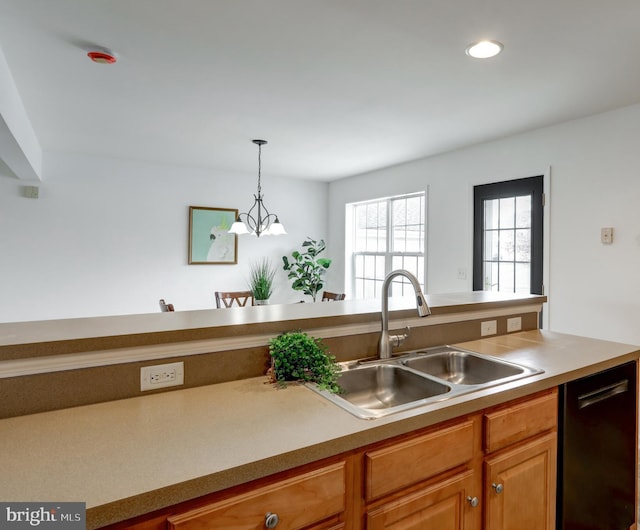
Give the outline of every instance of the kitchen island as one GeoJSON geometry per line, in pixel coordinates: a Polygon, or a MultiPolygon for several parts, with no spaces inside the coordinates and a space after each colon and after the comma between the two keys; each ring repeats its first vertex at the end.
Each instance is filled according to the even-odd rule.
{"type": "MultiPolygon", "coordinates": [[[[639,347],[531,329],[459,342],[458,346],[545,370],[541,374],[370,421],[360,420],[303,386],[291,385],[282,390],[267,383],[265,376],[253,377],[36,413],[0,419],[0,437],[2,441],[0,499],[4,501],[86,501],[88,529],[105,526],[280,473],[424,429],[550,389],[573,380],[639,358],[639,347]]],[[[457,312],[444,305],[440,315],[464,321],[462,313],[488,310],[501,317],[512,303],[483,301],[480,308],[468,302],[457,312]]],[[[339,317],[328,315],[319,328],[340,327],[339,317]]],[[[368,326],[367,318],[349,316],[347,326],[368,326]]],[[[402,309],[396,321],[411,317],[402,309]]],[[[541,299],[528,299],[524,304],[539,304],[541,299]]],[[[521,309],[523,299],[511,306],[521,309]]],[[[322,305],[316,310],[331,311],[322,305]]]]}

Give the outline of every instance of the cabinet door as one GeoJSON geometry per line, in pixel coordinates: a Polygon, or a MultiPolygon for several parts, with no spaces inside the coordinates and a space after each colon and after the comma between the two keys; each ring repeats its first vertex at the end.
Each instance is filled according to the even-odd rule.
{"type": "Polygon", "coordinates": [[[556,433],[553,432],[519,446],[501,452],[485,459],[485,487],[486,509],[485,513],[487,530],[521,530],[525,529],[546,530],[553,530],[555,526],[556,454],[556,433]]]}
{"type": "Polygon", "coordinates": [[[367,530],[423,530],[427,529],[440,530],[479,530],[481,521],[481,511],[479,495],[474,477],[474,472],[470,470],[429,487],[407,495],[397,500],[388,503],[367,513],[367,530]]]}

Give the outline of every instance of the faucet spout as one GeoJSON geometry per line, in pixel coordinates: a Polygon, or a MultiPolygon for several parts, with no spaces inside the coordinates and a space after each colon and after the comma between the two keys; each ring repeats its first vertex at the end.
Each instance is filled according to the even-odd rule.
{"type": "Polygon", "coordinates": [[[404,276],[410,281],[414,289],[418,314],[421,317],[426,317],[431,313],[425,297],[421,290],[418,280],[412,273],[402,269],[398,269],[389,273],[385,279],[382,288],[382,306],[381,311],[382,329],[378,347],[379,359],[387,359],[391,357],[392,349],[393,345],[399,345],[408,335],[408,331],[403,335],[389,335],[389,311],[388,306],[390,286],[393,279],[398,276],[404,276]]]}

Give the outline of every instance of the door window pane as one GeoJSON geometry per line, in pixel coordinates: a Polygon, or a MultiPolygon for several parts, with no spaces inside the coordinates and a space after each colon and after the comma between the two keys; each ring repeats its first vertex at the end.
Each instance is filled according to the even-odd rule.
{"type": "Polygon", "coordinates": [[[515,220],[517,228],[531,228],[532,202],[532,195],[527,195],[525,196],[516,197],[516,216],[515,220]]]}
{"type": "Polygon", "coordinates": [[[484,267],[484,290],[491,291],[497,291],[499,283],[498,282],[499,277],[498,272],[498,262],[485,262],[484,267]]]}
{"type": "Polygon", "coordinates": [[[500,217],[499,222],[499,227],[503,229],[508,228],[513,228],[515,221],[515,198],[503,198],[499,200],[500,206],[499,213],[500,217]]]}
{"type": "Polygon", "coordinates": [[[499,260],[503,262],[506,261],[514,261],[515,252],[514,254],[515,241],[514,240],[515,234],[513,230],[500,230],[499,233],[499,260]]]}
{"type": "Polygon", "coordinates": [[[498,230],[489,230],[485,232],[485,245],[484,258],[486,260],[499,260],[499,243],[498,230]]]}
{"type": "Polygon", "coordinates": [[[525,294],[530,294],[531,263],[516,263],[515,267],[515,292],[525,294]]]}
{"type": "Polygon", "coordinates": [[[484,229],[487,230],[499,229],[499,200],[495,199],[493,200],[484,200],[484,208],[485,212],[484,219],[484,229]]]}
{"type": "Polygon", "coordinates": [[[508,262],[499,262],[499,283],[498,290],[501,292],[514,292],[514,286],[515,288],[514,279],[515,269],[514,263],[508,262]]]}
{"type": "Polygon", "coordinates": [[[531,229],[520,229],[515,232],[516,236],[515,253],[515,257],[516,261],[521,262],[531,262],[531,229]]]}

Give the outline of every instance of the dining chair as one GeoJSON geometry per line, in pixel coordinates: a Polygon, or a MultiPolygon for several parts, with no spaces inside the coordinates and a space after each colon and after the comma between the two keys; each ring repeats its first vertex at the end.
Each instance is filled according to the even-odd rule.
{"type": "Polygon", "coordinates": [[[166,303],[164,299],[160,299],[159,302],[160,308],[162,312],[175,312],[173,304],[169,303],[166,303]]]}
{"type": "Polygon", "coordinates": [[[251,291],[222,292],[216,291],[215,294],[216,304],[217,308],[229,308],[233,306],[234,302],[241,307],[254,305],[254,298],[251,291]]]}
{"type": "Polygon", "coordinates": [[[345,299],[345,293],[337,293],[326,291],[324,291],[322,297],[322,301],[340,301],[345,299]]]}

